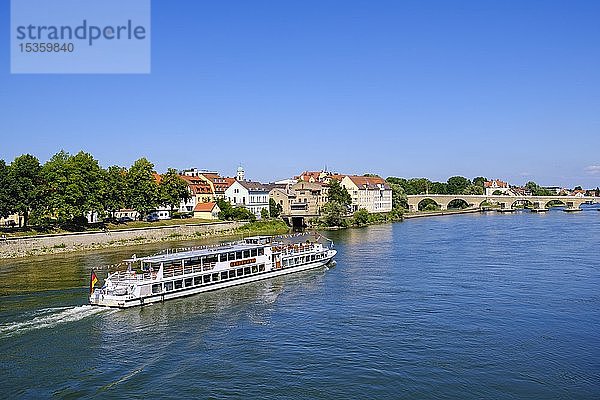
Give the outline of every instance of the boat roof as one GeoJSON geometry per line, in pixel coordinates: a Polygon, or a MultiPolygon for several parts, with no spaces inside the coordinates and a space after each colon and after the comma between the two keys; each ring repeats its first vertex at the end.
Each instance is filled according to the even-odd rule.
{"type": "Polygon", "coordinates": [[[132,258],[124,260],[124,262],[141,262],[159,263],[169,261],[178,260],[202,256],[212,255],[255,248],[263,247],[269,244],[264,242],[265,239],[271,239],[271,236],[256,236],[252,237],[244,238],[244,242],[228,243],[225,244],[194,249],[177,251],[170,253],[156,255],[143,257],[136,257],[135,254],[132,258]]]}

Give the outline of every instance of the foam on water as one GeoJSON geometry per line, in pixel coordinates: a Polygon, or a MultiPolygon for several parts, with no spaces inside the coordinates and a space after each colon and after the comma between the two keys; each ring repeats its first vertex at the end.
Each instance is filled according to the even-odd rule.
{"type": "Polygon", "coordinates": [[[28,320],[16,322],[12,322],[0,324],[0,338],[8,337],[24,333],[29,331],[46,328],[51,328],[60,324],[78,321],[82,319],[99,313],[108,311],[108,309],[87,305],[81,305],[83,306],[49,308],[38,310],[33,313],[33,318],[28,320]]]}

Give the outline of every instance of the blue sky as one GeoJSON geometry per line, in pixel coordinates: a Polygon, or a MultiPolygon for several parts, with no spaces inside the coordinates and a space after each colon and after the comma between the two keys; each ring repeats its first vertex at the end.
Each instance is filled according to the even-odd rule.
{"type": "Polygon", "coordinates": [[[232,176],[241,162],[248,178],[268,181],[327,166],[331,170],[347,173],[365,173],[444,180],[453,175],[498,177],[519,185],[531,179],[543,184],[600,186],[600,2],[596,1],[254,1],[152,1],[152,72],[148,75],[11,75],[9,53],[9,1],[2,0],[0,14],[0,158],[10,161],[19,154],[32,153],[44,161],[61,149],[90,152],[104,165],[128,165],[141,156],[148,157],[162,173],[167,167],[215,169],[232,176]]]}

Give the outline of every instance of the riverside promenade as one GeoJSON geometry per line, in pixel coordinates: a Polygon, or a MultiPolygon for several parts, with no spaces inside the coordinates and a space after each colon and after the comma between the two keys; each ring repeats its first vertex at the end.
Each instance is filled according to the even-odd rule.
{"type": "Polygon", "coordinates": [[[206,237],[216,235],[223,236],[234,233],[236,229],[248,223],[247,222],[228,221],[200,224],[185,224],[168,226],[136,228],[102,231],[74,233],[67,233],[8,238],[0,239],[0,259],[25,257],[49,254],[98,249],[172,240],[179,240],[206,237]]]}

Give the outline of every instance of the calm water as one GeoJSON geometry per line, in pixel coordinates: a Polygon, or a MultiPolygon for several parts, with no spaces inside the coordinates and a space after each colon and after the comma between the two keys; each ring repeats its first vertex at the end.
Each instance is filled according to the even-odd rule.
{"type": "Polygon", "coordinates": [[[339,252],[334,269],[318,270],[131,310],[115,311],[85,306],[90,268],[96,265],[114,263],[135,251],[138,255],[152,253],[165,244],[89,254],[60,256],[24,261],[0,261],[0,398],[80,397],[269,398],[544,399],[598,399],[600,392],[600,212],[590,208],[576,215],[554,210],[543,216],[522,212],[511,215],[483,214],[432,218],[330,233],[339,252]]]}

